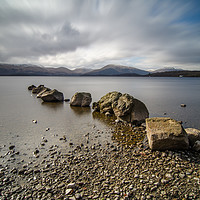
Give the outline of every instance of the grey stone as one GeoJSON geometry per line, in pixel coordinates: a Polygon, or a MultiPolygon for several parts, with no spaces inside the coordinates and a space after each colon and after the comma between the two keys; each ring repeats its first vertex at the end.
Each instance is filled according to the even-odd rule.
{"type": "Polygon", "coordinates": [[[128,94],[122,94],[119,92],[114,91],[114,92],[107,93],[107,94],[102,97],[101,98],[98,102],[94,102],[92,107],[94,110],[102,113],[109,116],[109,115],[114,114],[117,118],[118,121],[124,121],[132,123],[140,123],[144,122],[147,117],[149,117],[149,113],[144,103],[135,98],[128,94]]]}
{"type": "Polygon", "coordinates": [[[60,92],[55,89],[50,91],[45,92],[41,95],[41,99],[45,102],[62,102],[64,100],[64,96],[62,92],[60,92]]]}
{"type": "Polygon", "coordinates": [[[82,92],[78,92],[74,94],[71,99],[70,105],[73,106],[88,107],[90,104],[92,100],[91,94],[90,93],[82,92]]]}
{"type": "Polygon", "coordinates": [[[193,128],[186,128],[185,131],[187,132],[189,141],[191,146],[193,146],[198,139],[200,142],[200,130],[193,128]]]}
{"type": "Polygon", "coordinates": [[[146,126],[148,141],[149,145],[152,150],[161,150],[184,149],[188,149],[189,145],[188,137],[187,134],[180,123],[179,123],[175,120],[174,119],[161,117],[162,118],[152,118],[146,119],[146,126]]]}

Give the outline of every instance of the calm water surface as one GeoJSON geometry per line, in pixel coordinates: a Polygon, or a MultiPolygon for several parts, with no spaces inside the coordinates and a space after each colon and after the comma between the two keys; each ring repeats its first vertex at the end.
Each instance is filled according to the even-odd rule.
{"type": "MultiPolygon", "coordinates": [[[[47,146],[58,142],[60,137],[66,135],[68,141],[72,141],[77,144],[85,140],[84,134],[94,131],[94,126],[100,130],[107,130],[107,125],[100,120],[94,119],[90,108],[83,109],[81,108],[71,108],[68,103],[43,103],[28,91],[27,87],[32,84],[37,85],[42,84],[53,89],[55,88],[64,93],[65,98],[71,98],[74,93],[78,91],[90,92],[94,101],[98,101],[100,97],[111,91],[118,91],[123,93],[127,93],[139,99],[145,103],[150,113],[150,117],[159,116],[167,116],[183,121],[184,127],[189,127],[200,128],[200,78],[178,78],[126,77],[0,77],[0,155],[4,155],[6,150],[3,146],[7,147],[11,144],[16,145],[16,150],[28,154],[34,150],[40,144],[42,136],[48,139],[47,146]],[[184,109],[179,105],[183,103],[187,105],[184,109]],[[31,123],[35,118],[38,122],[37,124],[31,123]],[[49,127],[49,131],[45,130],[49,127]]],[[[111,141],[111,135],[104,131],[104,134],[98,138],[98,142],[111,141]]],[[[61,146],[67,145],[60,141],[61,146]]]]}

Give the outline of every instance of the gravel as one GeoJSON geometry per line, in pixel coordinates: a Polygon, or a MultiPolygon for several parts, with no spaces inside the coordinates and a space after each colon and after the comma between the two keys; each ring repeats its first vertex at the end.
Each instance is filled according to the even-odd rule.
{"type": "Polygon", "coordinates": [[[39,199],[43,200],[48,199],[75,199],[133,199],[200,199],[200,157],[199,153],[192,151],[151,151],[148,147],[146,140],[142,141],[145,134],[145,127],[139,127],[131,128],[118,126],[111,134],[115,142],[104,145],[95,143],[91,145],[82,143],[78,145],[72,144],[71,151],[65,152],[56,145],[50,148],[46,155],[42,155],[40,162],[35,161],[22,164],[24,166],[11,168],[7,165],[0,165],[0,200],[15,199],[39,199]],[[138,137],[140,140],[133,140],[138,137]]]}

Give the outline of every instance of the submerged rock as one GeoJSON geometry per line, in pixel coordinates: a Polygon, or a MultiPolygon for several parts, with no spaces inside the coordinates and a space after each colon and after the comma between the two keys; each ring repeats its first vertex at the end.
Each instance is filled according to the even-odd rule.
{"type": "Polygon", "coordinates": [[[182,150],[184,149],[188,149],[189,145],[188,135],[181,125],[180,123],[173,119],[169,118],[162,117],[158,118],[154,117],[156,118],[150,118],[146,119],[146,128],[148,140],[149,145],[152,150],[174,150],[178,149],[182,150]]]}
{"type": "Polygon", "coordinates": [[[78,92],[76,93],[75,93],[71,99],[71,101],[70,105],[72,106],[76,106],[85,107],[89,106],[92,100],[91,94],[89,93],[82,92],[78,92]]]}
{"type": "Polygon", "coordinates": [[[141,123],[145,121],[145,119],[149,117],[149,113],[144,103],[135,98],[128,94],[122,94],[119,92],[113,91],[115,92],[112,92],[108,93],[101,98],[98,102],[94,102],[92,108],[96,111],[103,113],[107,115],[113,114],[118,118],[116,119],[120,120],[133,123],[141,123]]]}
{"type": "Polygon", "coordinates": [[[45,102],[62,102],[64,100],[64,96],[62,92],[60,92],[55,89],[50,91],[45,92],[41,95],[41,99],[45,102]]]}

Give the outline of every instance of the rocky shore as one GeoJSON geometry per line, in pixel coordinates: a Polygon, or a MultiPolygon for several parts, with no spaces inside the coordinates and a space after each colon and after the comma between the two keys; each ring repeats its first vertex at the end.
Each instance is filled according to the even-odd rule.
{"type": "MultiPolygon", "coordinates": [[[[73,200],[78,199],[200,199],[200,157],[199,153],[191,150],[183,151],[153,151],[149,149],[147,142],[143,141],[145,134],[145,127],[131,127],[117,124],[113,130],[110,129],[110,134],[114,142],[103,145],[96,143],[91,144],[90,142],[82,143],[78,145],[70,144],[71,150],[66,152],[60,149],[57,145],[51,146],[39,162],[35,161],[23,164],[20,168],[0,165],[0,199],[4,200],[9,199],[69,199],[73,200]]],[[[9,154],[15,154],[13,147],[9,154]]],[[[89,133],[87,136],[89,141],[89,133]]]]}

